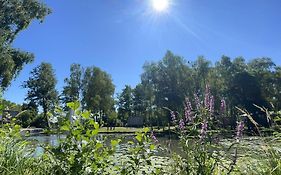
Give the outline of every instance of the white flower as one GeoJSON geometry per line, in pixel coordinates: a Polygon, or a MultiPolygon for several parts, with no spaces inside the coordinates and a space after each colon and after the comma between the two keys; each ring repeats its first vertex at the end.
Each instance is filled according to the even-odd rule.
{"type": "Polygon", "coordinates": [[[92,173],[92,171],[91,167],[87,167],[85,170],[85,173],[88,174],[92,173]]]}

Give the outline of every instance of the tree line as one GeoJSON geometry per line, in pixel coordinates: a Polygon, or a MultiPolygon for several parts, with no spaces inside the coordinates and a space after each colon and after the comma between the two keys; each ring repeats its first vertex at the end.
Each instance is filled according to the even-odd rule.
{"type": "MultiPolygon", "coordinates": [[[[224,126],[234,127],[237,115],[237,107],[245,109],[254,116],[254,118],[260,125],[269,126],[270,122],[265,118],[263,114],[254,104],[268,108],[280,109],[281,87],[281,67],[276,65],[270,58],[263,57],[254,59],[248,62],[242,57],[232,59],[226,56],[222,56],[219,61],[212,63],[203,57],[198,57],[196,61],[191,62],[168,51],[162,60],[155,62],[146,62],[143,66],[143,70],[140,83],[133,87],[126,85],[122,92],[117,95],[117,99],[114,98],[115,87],[111,77],[108,73],[95,66],[83,68],[78,64],[72,64],[70,68],[70,76],[65,79],[65,86],[60,94],[56,89],[57,80],[51,64],[47,63],[43,63],[32,70],[29,79],[23,83],[22,87],[28,89],[26,100],[27,103],[22,105],[22,110],[25,111],[21,121],[27,125],[31,122],[26,123],[28,116],[33,116],[33,125],[50,126],[48,118],[48,113],[54,109],[58,105],[62,105],[65,111],[68,110],[65,104],[72,101],[81,101],[81,105],[83,109],[87,109],[100,116],[106,116],[105,119],[114,124],[118,123],[125,126],[129,117],[135,116],[144,118],[144,124],[148,126],[156,125],[160,126],[164,126],[171,123],[170,111],[177,111],[179,115],[184,113],[184,105],[186,98],[193,98],[197,97],[202,99],[206,86],[210,87],[215,100],[215,107],[217,110],[220,106],[220,99],[224,99],[227,103],[227,114],[218,121],[224,123],[224,126]],[[43,110],[43,114],[37,116],[39,105],[43,110]]],[[[11,83],[17,76],[27,63],[28,65],[35,59],[33,54],[13,47],[12,45],[18,33],[27,28],[32,21],[37,20],[42,21],[51,11],[46,5],[36,0],[26,0],[22,1],[14,0],[0,0],[0,86],[3,92],[8,88],[11,83]]]]}
{"type": "MultiPolygon", "coordinates": [[[[118,116],[124,123],[128,116],[141,116],[145,118],[146,125],[159,125],[165,126],[171,122],[170,111],[177,111],[182,117],[184,114],[184,103],[187,98],[192,99],[198,97],[201,101],[207,86],[210,87],[210,91],[214,97],[215,101],[215,108],[218,112],[221,105],[220,98],[227,102],[227,110],[225,115],[217,121],[223,126],[235,129],[237,119],[239,112],[236,107],[246,110],[254,116],[254,120],[261,126],[270,126],[271,122],[267,119],[265,115],[256,105],[271,109],[280,109],[281,93],[281,67],[276,65],[271,59],[265,57],[253,59],[247,63],[243,57],[232,58],[225,56],[213,64],[208,60],[203,57],[199,57],[193,62],[187,60],[168,51],[162,60],[155,62],[148,62],[144,64],[141,76],[141,81],[137,86],[133,88],[127,85],[118,97],[118,116]]],[[[248,128],[252,129],[252,123],[246,121],[248,128]]]]}
{"type": "Polygon", "coordinates": [[[28,89],[25,108],[30,109],[34,108],[34,111],[38,111],[38,106],[41,106],[43,110],[43,118],[48,122],[48,112],[52,111],[57,105],[61,105],[67,113],[66,103],[74,101],[80,101],[82,108],[88,110],[102,118],[107,124],[110,122],[114,124],[118,121],[119,125],[126,126],[129,117],[143,117],[145,126],[166,126],[171,123],[170,111],[177,111],[177,113],[183,115],[184,111],[184,106],[186,99],[193,99],[197,96],[201,101],[207,86],[210,87],[210,91],[215,99],[215,109],[219,110],[221,103],[220,99],[224,99],[227,103],[227,111],[224,117],[219,119],[222,126],[233,128],[236,126],[236,121],[238,114],[236,107],[246,110],[254,116],[254,120],[263,126],[270,126],[270,123],[256,105],[268,108],[280,109],[281,88],[280,84],[281,74],[281,68],[275,65],[273,61],[269,58],[257,58],[250,61],[246,62],[244,58],[240,57],[234,59],[224,56],[214,64],[202,57],[198,57],[194,62],[187,61],[182,57],[176,55],[168,51],[162,60],[155,62],[148,62],[144,64],[140,83],[133,87],[126,85],[122,92],[118,94],[116,100],[114,97],[115,87],[109,74],[97,67],[88,67],[84,68],[79,64],[72,64],[70,68],[70,76],[64,79],[65,84],[61,93],[56,90],[56,85],[57,81],[51,64],[47,63],[43,63],[32,70],[29,79],[23,83],[23,87],[28,89]]]}

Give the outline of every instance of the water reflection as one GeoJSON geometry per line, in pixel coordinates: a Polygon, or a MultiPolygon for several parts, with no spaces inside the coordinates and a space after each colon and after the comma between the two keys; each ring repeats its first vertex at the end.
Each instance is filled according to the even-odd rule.
{"type": "MultiPolygon", "coordinates": [[[[41,156],[44,151],[43,147],[42,146],[43,144],[47,144],[53,146],[58,146],[60,140],[66,138],[66,135],[61,135],[54,134],[50,135],[38,135],[27,137],[27,140],[30,140],[36,146],[35,155],[36,156],[41,156]]],[[[166,155],[173,152],[180,153],[179,142],[179,140],[175,137],[167,136],[163,136],[161,137],[157,137],[157,138],[159,142],[157,144],[163,149],[158,149],[157,154],[159,155],[163,155],[168,156],[166,155]]],[[[122,141],[118,147],[117,148],[117,153],[121,153],[125,151],[129,146],[127,142],[129,141],[133,141],[134,139],[134,135],[130,134],[99,134],[97,137],[98,140],[105,140],[106,144],[108,145],[110,144],[110,140],[115,139],[121,139],[122,141]]]]}

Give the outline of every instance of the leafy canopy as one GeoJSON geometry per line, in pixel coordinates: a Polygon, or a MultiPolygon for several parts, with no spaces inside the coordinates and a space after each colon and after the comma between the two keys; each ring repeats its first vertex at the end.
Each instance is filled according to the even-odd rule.
{"type": "Polygon", "coordinates": [[[31,22],[35,19],[43,21],[44,17],[50,13],[50,9],[48,9],[45,5],[41,3],[36,0],[0,0],[0,87],[5,90],[9,86],[11,81],[16,77],[26,64],[31,63],[34,59],[34,54],[26,52],[12,47],[12,43],[19,32],[27,28],[31,22]]]}

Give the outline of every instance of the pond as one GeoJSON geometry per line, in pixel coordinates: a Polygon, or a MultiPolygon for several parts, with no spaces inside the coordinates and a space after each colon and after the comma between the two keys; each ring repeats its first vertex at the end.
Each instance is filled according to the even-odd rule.
{"type": "MultiPolygon", "coordinates": [[[[162,136],[157,136],[158,142],[157,144],[162,148],[157,150],[156,155],[166,157],[168,157],[172,155],[169,153],[176,153],[181,155],[182,153],[180,146],[179,139],[174,135],[166,135],[162,136]]],[[[32,142],[36,147],[35,152],[35,156],[41,156],[44,151],[42,144],[48,144],[52,146],[58,146],[59,142],[60,139],[64,139],[67,135],[56,135],[58,134],[46,135],[41,134],[39,135],[35,135],[27,137],[25,138],[28,140],[32,141],[32,142]]],[[[125,151],[129,146],[127,142],[133,140],[134,138],[134,134],[99,134],[97,138],[97,139],[101,140],[105,140],[109,145],[111,139],[119,139],[119,137],[122,141],[117,147],[116,153],[124,153],[125,151]]],[[[240,144],[241,150],[243,147],[243,152],[247,152],[248,149],[253,149],[258,150],[262,146],[260,145],[266,141],[264,140],[269,140],[272,138],[268,137],[264,138],[260,137],[244,137],[240,144]]],[[[227,149],[232,144],[234,140],[232,139],[221,139],[220,142],[227,149]]]]}
{"type": "MultiPolygon", "coordinates": [[[[35,156],[40,156],[44,151],[42,144],[48,144],[52,146],[58,146],[60,140],[65,138],[67,136],[65,135],[60,135],[54,134],[48,135],[38,134],[40,135],[35,135],[27,137],[25,138],[28,140],[32,141],[33,144],[36,145],[35,156]]],[[[177,136],[170,135],[172,136],[165,136],[157,137],[158,141],[157,145],[160,145],[162,149],[157,151],[157,154],[161,156],[167,156],[167,153],[176,152],[176,153],[180,153],[180,149],[179,140],[175,137],[177,136]]],[[[119,137],[122,141],[118,146],[116,151],[118,152],[116,153],[122,153],[128,146],[127,142],[133,140],[135,135],[131,134],[99,134],[97,139],[101,140],[105,140],[109,143],[110,140],[115,139],[119,139],[119,137]]]]}

